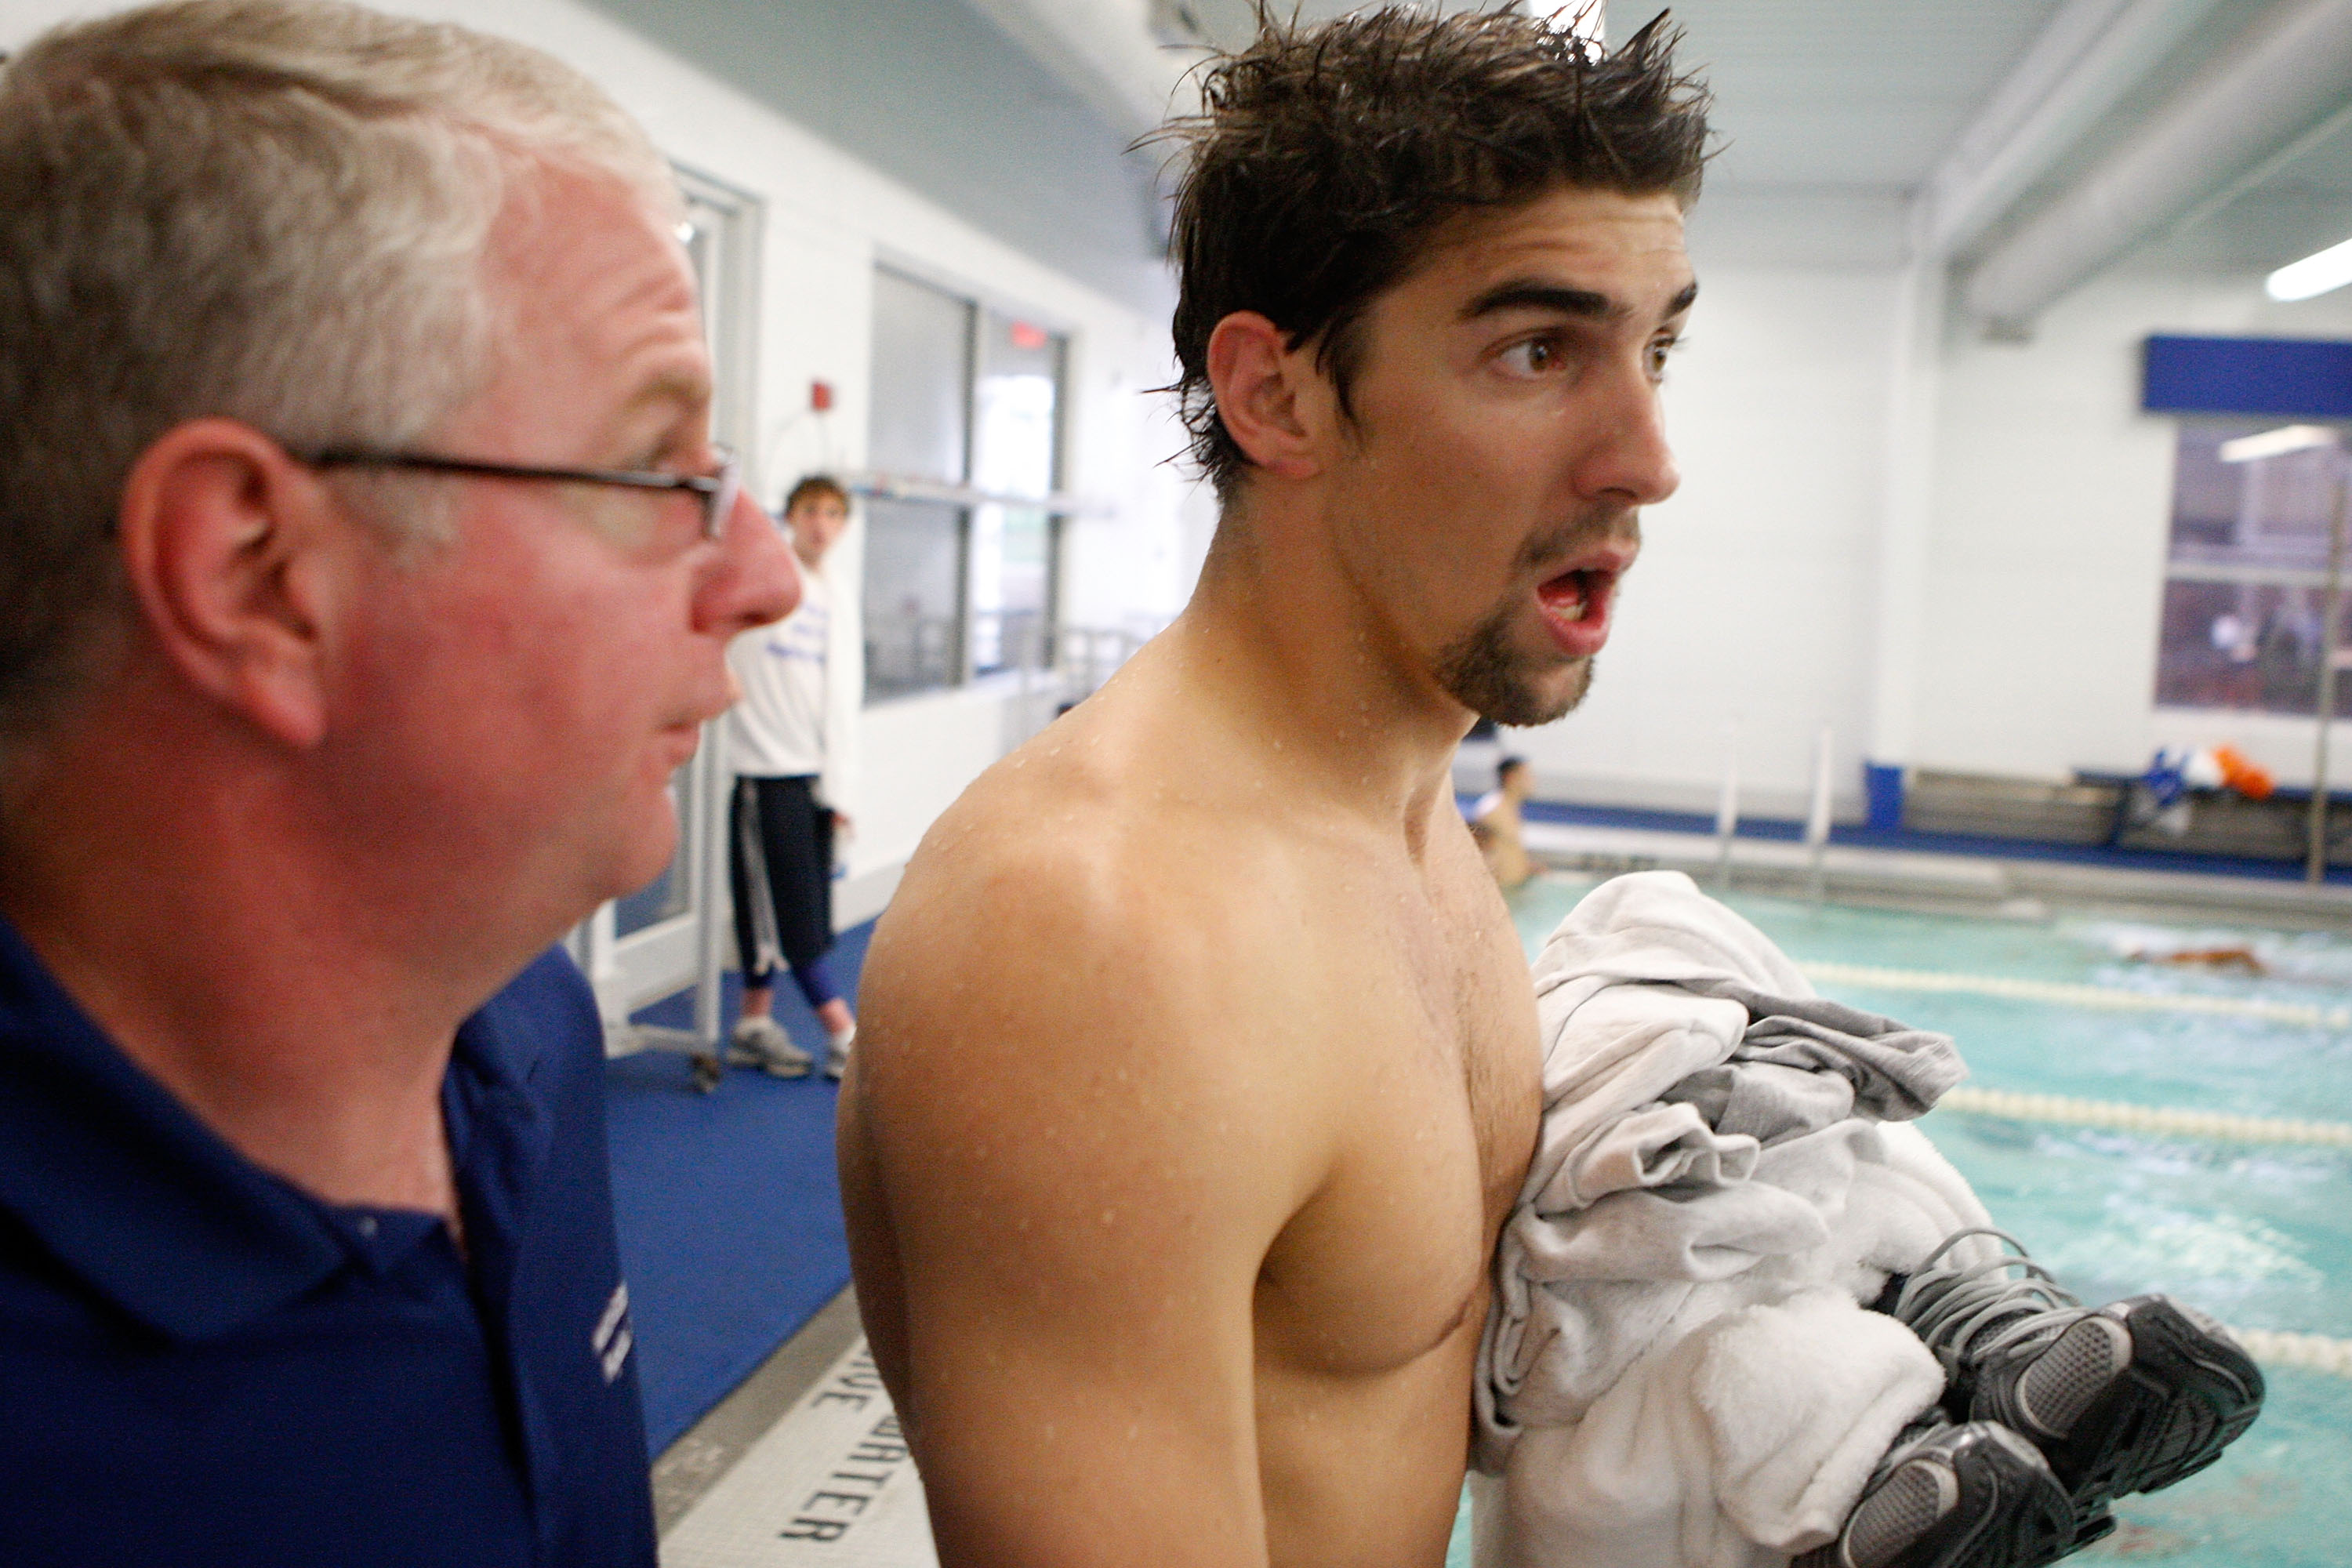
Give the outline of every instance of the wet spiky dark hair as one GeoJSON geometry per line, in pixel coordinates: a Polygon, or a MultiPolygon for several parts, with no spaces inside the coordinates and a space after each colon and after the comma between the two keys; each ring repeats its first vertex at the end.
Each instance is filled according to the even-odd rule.
{"type": "Polygon", "coordinates": [[[1257,311],[1276,323],[1293,348],[1311,342],[1345,408],[1362,350],[1356,329],[1372,299],[1406,276],[1443,223],[1467,208],[1515,205],[1560,184],[1695,200],[1706,154],[1708,91],[1694,76],[1677,74],[1673,56],[1681,37],[1663,13],[1614,51],[1603,52],[1572,33],[1508,10],[1452,15],[1394,5],[1310,27],[1276,19],[1263,0],[1256,42],[1203,68],[1203,113],[1172,122],[1161,135],[1189,147],[1172,229],[1181,289],[1172,327],[1181,374],[1175,386],[1196,463],[1227,500],[1250,462],[1223,425],[1207,374],[1207,342],[1219,321],[1237,310],[1257,311]]]}

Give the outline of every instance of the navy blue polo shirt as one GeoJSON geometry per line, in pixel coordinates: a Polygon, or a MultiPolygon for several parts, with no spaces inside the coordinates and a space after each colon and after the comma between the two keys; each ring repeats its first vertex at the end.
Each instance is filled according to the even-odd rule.
{"type": "Polygon", "coordinates": [[[0,1560],[15,1568],[140,1568],[580,1565],[653,1568],[655,1542],[635,1360],[611,1215],[598,1016],[583,979],[560,952],[542,956],[461,1026],[442,1093],[469,1252],[462,1258],[438,1219],[412,1211],[341,1208],[321,1202],[242,1158],[110,1043],[66,995],[11,927],[0,921],[0,1560]]]}

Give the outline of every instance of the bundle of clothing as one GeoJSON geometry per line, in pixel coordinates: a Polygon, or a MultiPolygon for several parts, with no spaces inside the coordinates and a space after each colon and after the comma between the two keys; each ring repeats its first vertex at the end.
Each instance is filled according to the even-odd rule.
{"type": "MultiPolygon", "coordinates": [[[[1820,997],[1768,938],[1677,872],[1616,878],[1583,900],[1543,950],[1533,971],[1543,1032],[1545,1117],[1530,1175],[1498,1244],[1495,1300],[1479,1353],[1474,1488],[1480,1564],[1765,1568],[1834,1537],[1896,1437],[1945,1393],[1946,1371],[1910,1328],[1865,1306],[1956,1235],[1990,1223],[1972,1190],[1909,1124],[1966,1073],[1951,1040],[1820,997]]],[[[1960,1249],[1997,1255],[1997,1243],[1969,1237],[1960,1249]]]]}
{"type": "Polygon", "coordinates": [[[2223,1326],[2158,1293],[2087,1310],[1996,1230],[1969,1186],[1910,1123],[1965,1074],[1951,1040],[1820,997],[1764,935],[1675,872],[1619,878],[1588,895],[1549,941],[1533,970],[1544,1053],[1544,1117],[1531,1172],[1497,1244],[1496,1289],[1478,1358],[1474,1519],[1480,1568],[1781,1568],[1801,1553],[1802,1568],[2041,1568],[2112,1530],[2114,1497],[2168,1486],[2212,1461],[2259,1414],[2263,1380],[2223,1326]]]}

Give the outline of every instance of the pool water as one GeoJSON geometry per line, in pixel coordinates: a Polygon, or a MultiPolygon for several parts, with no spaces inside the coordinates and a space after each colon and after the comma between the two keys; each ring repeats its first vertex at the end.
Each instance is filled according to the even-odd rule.
{"type": "MultiPolygon", "coordinates": [[[[2012,920],[1859,908],[1734,894],[1727,900],[1799,962],[2094,986],[2170,997],[2305,1005],[2315,1022],[2179,1010],[2104,1010],[1974,992],[1822,984],[1827,994],[1958,1039],[1976,1087],[2275,1118],[2352,1121],[2352,1030],[2341,1013],[2352,994],[2352,937],[2214,925],[2169,927],[2051,913],[2012,920]],[[2147,962],[2141,955],[2243,948],[2265,971],[2147,962]]],[[[2243,1143],[2034,1122],[1942,1110],[1920,1125],[1978,1191],[1997,1221],[2088,1303],[2160,1289],[2242,1327],[2352,1338],[2352,1149],[2243,1143]]],[[[2119,1501],[2117,1533],[2075,1561],[2132,1560],[2178,1568],[2340,1568],[2352,1562],[2352,1378],[2291,1366],[2264,1366],[2269,1394],[2263,1417],[2217,1464],[2165,1492],[2119,1501]]],[[[1530,955],[1594,881],[1549,873],[1513,896],[1514,917],[1530,955]]]]}

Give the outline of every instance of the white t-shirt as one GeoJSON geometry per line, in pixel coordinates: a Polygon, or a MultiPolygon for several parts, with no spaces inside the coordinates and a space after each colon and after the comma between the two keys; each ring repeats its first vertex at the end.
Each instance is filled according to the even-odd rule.
{"type": "Polygon", "coordinates": [[[833,610],[829,588],[817,573],[802,571],[803,598],[796,611],[782,622],[746,632],[731,642],[726,657],[743,694],[729,713],[729,759],[732,771],[739,775],[774,777],[823,774],[826,768],[828,656],[833,610]]]}

